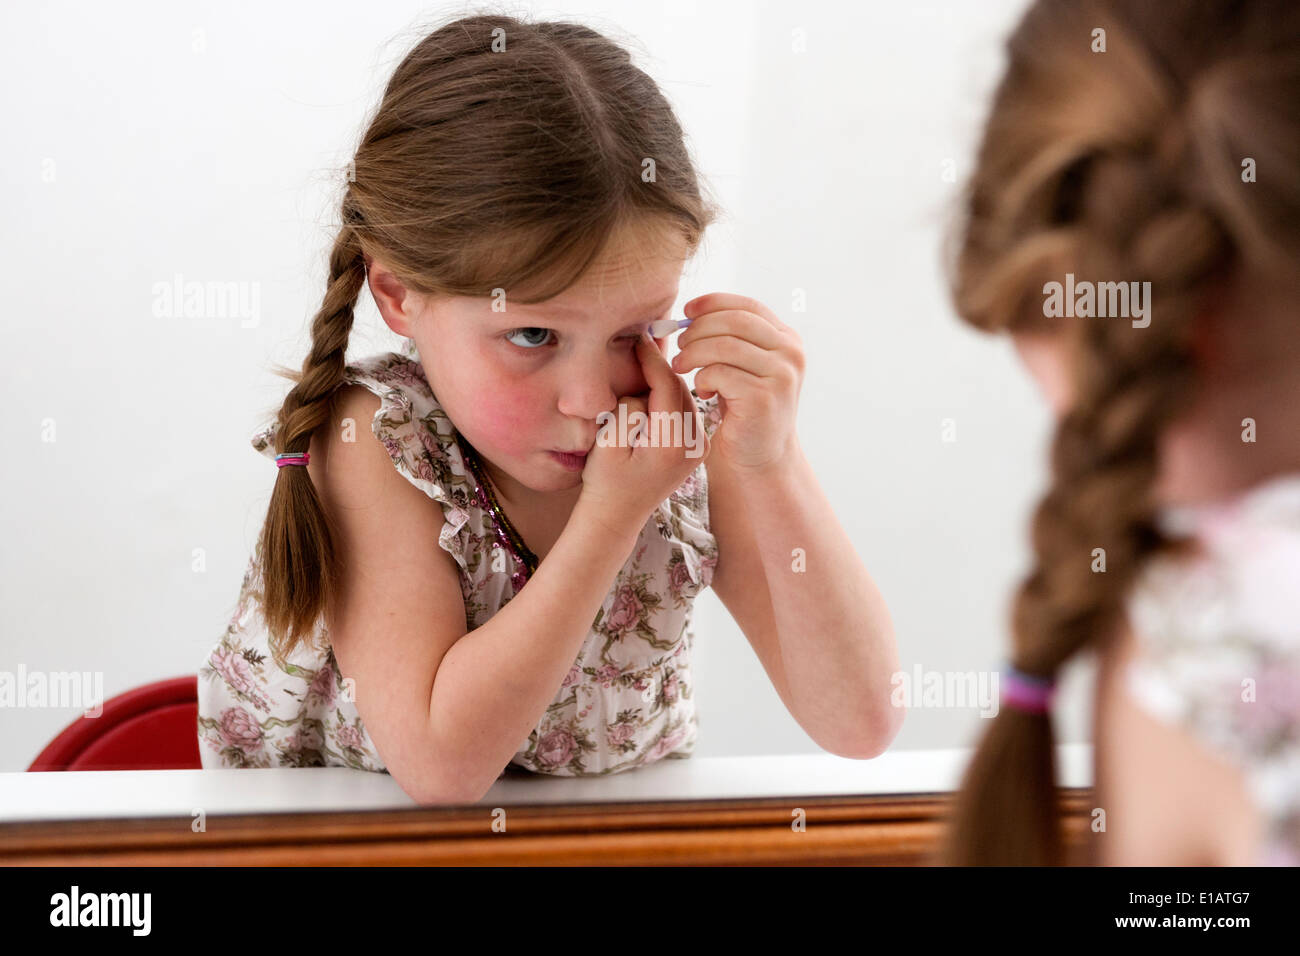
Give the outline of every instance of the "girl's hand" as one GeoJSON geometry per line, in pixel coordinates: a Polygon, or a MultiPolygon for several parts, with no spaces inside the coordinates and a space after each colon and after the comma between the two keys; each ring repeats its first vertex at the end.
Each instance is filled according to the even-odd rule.
{"type": "Polygon", "coordinates": [[[779,464],[797,449],[796,410],[805,368],[805,356],[799,335],[762,303],[740,295],[713,292],[685,303],[684,313],[695,321],[678,337],[679,352],[671,362],[672,370],[682,374],[699,367],[694,386],[702,399],[718,393],[723,419],[712,439],[716,454],[737,471],[760,472],[779,464]]]}
{"type": "Polygon", "coordinates": [[[580,499],[614,527],[639,530],[649,515],[709,456],[709,440],[685,379],[673,372],[657,344],[647,335],[642,335],[635,348],[649,390],[647,395],[623,396],[618,399],[630,420],[637,411],[648,418],[660,413],[662,422],[670,415],[681,420],[681,444],[664,444],[665,434],[659,429],[626,436],[629,444],[618,444],[618,408],[613,409],[614,420],[605,425],[586,461],[580,499]],[[688,418],[692,444],[685,442],[688,418]],[[643,444],[630,444],[638,438],[643,444]]]}

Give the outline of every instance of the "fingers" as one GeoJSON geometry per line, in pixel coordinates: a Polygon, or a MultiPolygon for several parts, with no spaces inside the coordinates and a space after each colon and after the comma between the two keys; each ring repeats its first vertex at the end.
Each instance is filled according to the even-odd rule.
{"type": "Polygon", "coordinates": [[[778,328],[755,312],[741,309],[724,309],[709,313],[707,322],[698,321],[681,333],[677,341],[678,350],[684,350],[693,342],[710,337],[728,335],[744,340],[761,349],[777,350],[788,342],[787,330],[783,327],[778,328]]]}
{"type": "Polygon", "coordinates": [[[696,339],[674,357],[671,367],[683,373],[714,364],[732,365],[762,377],[778,378],[786,373],[787,365],[781,352],[761,348],[743,339],[733,336],[710,336],[705,338],[696,339]]]}
{"type": "MultiPolygon", "coordinates": [[[[636,351],[649,391],[648,397],[633,396],[622,399],[630,415],[634,411],[642,411],[650,422],[656,423],[670,420],[673,415],[694,418],[693,426],[697,432],[703,429],[695,399],[685,379],[673,371],[662,351],[662,340],[653,340],[646,334],[637,341],[636,351]]],[[[630,442],[635,445],[649,444],[649,436],[637,429],[641,440],[630,442]]]]}
{"type": "Polygon", "coordinates": [[[756,299],[736,294],[717,292],[697,297],[684,304],[683,311],[687,317],[695,319],[704,314],[726,310],[736,310],[750,313],[759,317],[779,331],[790,331],[790,327],[781,321],[771,309],[756,299]]]}
{"type": "MultiPolygon", "coordinates": [[[[626,408],[627,420],[631,423],[633,414],[637,412],[646,413],[646,400],[640,396],[627,396],[620,400],[626,408]]],[[[629,447],[638,447],[648,442],[648,436],[644,435],[642,427],[638,425],[630,425],[627,437],[629,447]]]]}
{"type": "Polygon", "coordinates": [[[681,412],[683,408],[682,392],[685,384],[683,379],[674,372],[658,346],[646,334],[637,341],[636,351],[641,364],[644,376],[649,387],[649,412],[652,417],[657,412],[666,413],[675,411],[681,412]]]}

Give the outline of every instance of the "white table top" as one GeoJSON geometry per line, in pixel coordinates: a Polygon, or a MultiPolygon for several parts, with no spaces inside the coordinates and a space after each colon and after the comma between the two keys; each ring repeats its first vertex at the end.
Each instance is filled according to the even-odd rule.
{"type": "MultiPolygon", "coordinates": [[[[0,821],[189,816],[197,809],[211,814],[407,809],[417,805],[388,774],[334,767],[211,770],[22,772],[0,773],[0,821]]],[[[954,791],[971,750],[960,749],[892,751],[866,761],[821,754],[669,759],[616,775],[587,778],[536,776],[498,780],[477,806],[751,798],[912,794],[954,791]]],[[[1058,745],[1058,784],[1067,787],[1092,786],[1092,746],[1088,744],[1058,745]]]]}

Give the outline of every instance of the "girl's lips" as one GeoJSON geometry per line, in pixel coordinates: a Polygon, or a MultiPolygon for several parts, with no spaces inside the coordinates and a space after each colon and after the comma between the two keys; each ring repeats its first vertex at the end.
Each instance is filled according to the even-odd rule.
{"type": "Polygon", "coordinates": [[[573,471],[581,471],[585,466],[586,453],[567,453],[551,450],[550,453],[554,459],[564,467],[573,471]]]}

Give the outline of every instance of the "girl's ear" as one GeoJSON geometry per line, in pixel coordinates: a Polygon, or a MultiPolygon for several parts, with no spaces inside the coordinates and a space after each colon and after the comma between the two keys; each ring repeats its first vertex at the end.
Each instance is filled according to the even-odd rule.
{"type": "Polygon", "coordinates": [[[368,284],[373,298],[384,322],[393,332],[402,337],[412,337],[413,323],[421,306],[419,297],[409,292],[392,273],[385,268],[382,263],[370,263],[368,274],[368,284]]]}

